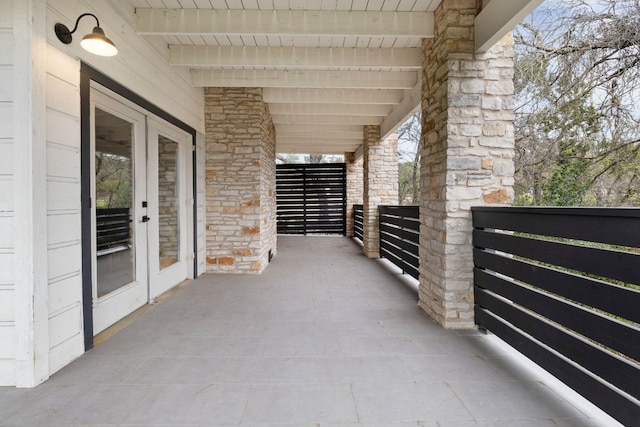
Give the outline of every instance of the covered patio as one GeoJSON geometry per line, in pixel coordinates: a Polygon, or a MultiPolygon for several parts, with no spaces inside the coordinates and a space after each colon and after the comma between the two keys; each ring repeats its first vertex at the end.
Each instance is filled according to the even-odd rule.
{"type": "Polygon", "coordinates": [[[278,237],[278,255],[261,275],[204,275],[171,291],[171,296],[143,309],[96,338],[97,346],[52,376],[49,381],[33,389],[0,388],[0,425],[212,425],[309,426],[612,426],[620,425],[492,336],[473,330],[445,330],[417,306],[417,295],[400,275],[380,261],[366,258],[357,242],[344,237],[278,237]]]}

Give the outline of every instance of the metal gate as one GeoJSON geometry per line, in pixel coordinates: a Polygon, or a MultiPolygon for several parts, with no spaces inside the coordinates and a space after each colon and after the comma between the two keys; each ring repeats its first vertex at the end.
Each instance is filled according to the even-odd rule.
{"type": "Polygon", "coordinates": [[[328,164],[281,164],[276,166],[277,208],[277,233],[282,234],[346,234],[346,165],[342,163],[328,164]]]}

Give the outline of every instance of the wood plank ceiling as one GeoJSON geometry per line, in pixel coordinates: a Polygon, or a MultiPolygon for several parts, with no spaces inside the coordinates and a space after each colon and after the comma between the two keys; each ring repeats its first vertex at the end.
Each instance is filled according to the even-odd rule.
{"type": "Polygon", "coordinates": [[[433,37],[434,25],[433,12],[441,0],[128,0],[136,10],[135,27],[140,35],[161,40],[169,46],[170,62],[174,67],[189,67],[193,85],[200,87],[262,87],[276,127],[278,153],[342,154],[355,151],[362,145],[363,125],[380,125],[383,136],[393,132],[420,105],[421,38],[433,37]]]}

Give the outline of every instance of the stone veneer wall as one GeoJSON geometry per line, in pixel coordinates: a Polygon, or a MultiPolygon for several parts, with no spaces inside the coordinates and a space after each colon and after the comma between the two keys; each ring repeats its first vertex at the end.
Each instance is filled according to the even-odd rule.
{"type": "Polygon", "coordinates": [[[275,129],[260,88],[207,88],[205,92],[206,160],[206,250],[207,272],[244,273],[259,273],[268,265],[270,252],[275,255],[276,246],[275,153],[275,129]]]}
{"type": "Polygon", "coordinates": [[[366,257],[379,258],[379,234],[378,205],[398,205],[398,172],[397,135],[393,134],[385,140],[380,140],[380,127],[373,125],[364,125],[364,144],[363,148],[364,168],[363,179],[364,183],[363,200],[363,251],[366,257]]]}
{"type": "Polygon", "coordinates": [[[443,0],[435,12],[436,38],[423,40],[423,69],[421,189],[421,228],[419,305],[431,316],[446,328],[474,328],[473,301],[473,273],[471,205],[510,205],[513,199],[514,147],[513,122],[513,41],[510,34],[485,54],[475,54],[473,24],[483,2],[474,0],[443,0]]]}
{"type": "Polygon", "coordinates": [[[363,179],[363,175],[364,171],[363,166],[363,157],[361,156],[357,160],[355,157],[355,153],[345,153],[346,173],[346,183],[347,187],[346,192],[346,202],[347,206],[346,219],[346,234],[349,238],[354,236],[354,213],[353,204],[363,204],[363,188],[364,184],[363,179]]]}

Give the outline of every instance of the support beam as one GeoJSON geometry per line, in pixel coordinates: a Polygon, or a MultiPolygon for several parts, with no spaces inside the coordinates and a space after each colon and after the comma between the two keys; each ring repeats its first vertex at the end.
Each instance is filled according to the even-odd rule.
{"type": "Polygon", "coordinates": [[[488,50],[527,16],[537,7],[545,1],[543,0],[491,0],[486,2],[482,10],[475,19],[475,44],[476,52],[483,53],[488,50]]]}
{"type": "Polygon", "coordinates": [[[340,104],[336,105],[324,104],[270,104],[270,114],[308,115],[346,115],[369,116],[379,116],[384,117],[390,113],[391,107],[387,105],[377,105],[373,104],[367,105],[360,105],[356,108],[351,105],[340,104]]]}
{"type": "Polygon", "coordinates": [[[342,155],[346,152],[353,151],[353,148],[349,146],[336,144],[319,144],[304,146],[298,144],[290,145],[286,145],[276,144],[276,153],[297,154],[315,154],[338,155],[342,155]]]}
{"type": "Polygon", "coordinates": [[[170,49],[170,64],[180,66],[203,67],[261,67],[285,69],[326,67],[331,68],[353,68],[357,69],[375,67],[383,67],[393,69],[410,69],[419,70],[421,66],[421,48],[376,49],[358,48],[267,47],[263,46],[192,46],[172,45],[170,49]]]}
{"type": "Polygon", "coordinates": [[[306,103],[353,104],[386,104],[393,105],[398,103],[402,100],[404,91],[395,89],[390,90],[372,89],[307,89],[285,88],[264,88],[263,95],[265,102],[270,103],[306,103]]]}
{"type": "Polygon", "coordinates": [[[333,131],[331,127],[325,125],[324,129],[311,131],[312,130],[281,131],[280,129],[276,128],[277,137],[279,141],[287,139],[297,140],[314,139],[320,138],[327,140],[346,141],[350,141],[362,143],[362,128],[358,131],[333,131]]]}
{"type": "Polygon", "coordinates": [[[341,115],[331,116],[297,115],[295,118],[290,115],[284,114],[286,115],[273,114],[272,119],[276,126],[283,123],[286,124],[314,124],[337,125],[377,125],[383,121],[384,117],[372,116],[341,115]]]}
{"type": "Polygon", "coordinates": [[[354,146],[356,147],[360,144],[362,144],[362,134],[360,138],[346,139],[338,139],[326,137],[324,136],[300,138],[278,137],[278,145],[283,145],[287,146],[296,144],[301,146],[322,145],[329,145],[339,147],[343,147],[341,152],[350,151],[348,147],[354,146]]]}
{"type": "Polygon", "coordinates": [[[362,125],[334,125],[329,128],[324,124],[308,124],[286,123],[275,124],[277,134],[280,135],[289,132],[302,132],[313,133],[317,132],[332,133],[334,132],[339,133],[346,133],[355,134],[356,131],[361,137],[363,129],[362,125]]]}
{"type": "Polygon", "coordinates": [[[429,38],[434,36],[434,14],[430,12],[355,11],[257,10],[168,9],[137,9],[135,27],[138,33],[144,35],[207,35],[228,34],[278,35],[359,36],[380,37],[388,36],[429,38]]]}
{"type": "Polygon", "coordinates": [[[402,125],[409,117],[419,110],[421,105],[422,87],[421,79],[413,88],[414,89],[404,91],[405,96],[401,102],[392,109],[380,126],[381,138],[383,139],[387,138],[390,134],[397,131],[398,127],[402,125]]]}
{"type": "Polygon", "coordinates": [[[412,71],[383,71],[379,72],[367,71],[307,71],[263,70],[191,70],[193,87],[252,87],[309,88],[398,89],[412,89],[418,80],[418,72],[412,71]]]}

